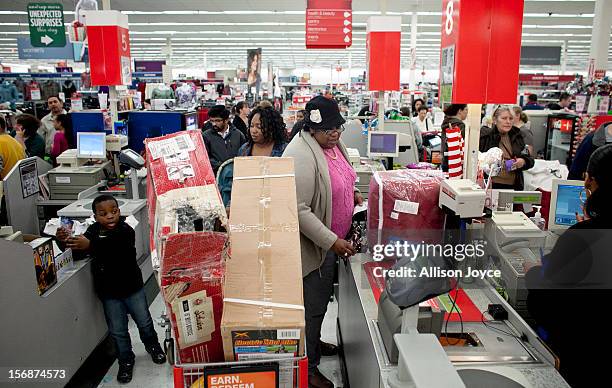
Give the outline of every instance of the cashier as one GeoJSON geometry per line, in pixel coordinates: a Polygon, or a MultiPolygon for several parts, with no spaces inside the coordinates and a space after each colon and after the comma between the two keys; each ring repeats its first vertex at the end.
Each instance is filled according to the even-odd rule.
{"type": "Polygon", "coordinates": [[[551,253],[543,257],[541,265],[525,264],[525,281],[529,290],[527,305],[529,313],[535,320],[538,333],[559,358],[561,374],[572,387],[593,386],[589,381],[604,381],[608,379],[609,361],[599,353],[609,342],[602,314],[612,297],[612,264],[610,253],[610,242],[612,238],[612,186],[612,145],[606,145],[596,150],[589,160],[583,192],[579,197],[584,201],[583,216],[577,215],[578,222],[561,235],[551,253]]]}
{"type": "Polygon", "coordinates": [[[523,191],[523,180],[522,171],[530,169],[534,166],[534,159],[530,154],[529,149],[522,134],[520,129],[514,126],[514,113],[511,107],[503,105],[494,110],[493,117],[493,124],[491,128],[483,127],[481,130],[479,148],[480,152],[487,152],[490,148],[498,147],[502,150],[503,156],[503,162],[501,171],[498,175],[493,177],[493,189],[510,189],[523,191]]]}
{"type": "Polygon", "coordinates": [[[283,156],[294,158],[301,246],[303,284],[306,328],[306,342],[309,370],[308,387],[333,387],[333,383],[318,370],[321,356],[337,354],[336,346],[321,342],[321,327],[333,289],[333,281],[336,255],[347,257],[355,254],[355,248],[345,239],[350,229],[354,205],[363,202],[363,198],[355,188],[356,175],[349,162],[346,147],[340,139],[345,121],[340,114],[337,101],[321,96],[317,96],[307,103],[304,122],[304,129],[288,145],[283,156]]]}

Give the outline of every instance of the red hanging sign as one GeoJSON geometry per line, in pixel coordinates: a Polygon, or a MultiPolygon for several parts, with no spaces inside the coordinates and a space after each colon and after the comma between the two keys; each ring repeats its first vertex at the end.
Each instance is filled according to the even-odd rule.
{"type": "Polygon", "coordinates": [[[352,46],[352,0],[308,0],[306,12],[306,49],[343,49],[352,46]]]}

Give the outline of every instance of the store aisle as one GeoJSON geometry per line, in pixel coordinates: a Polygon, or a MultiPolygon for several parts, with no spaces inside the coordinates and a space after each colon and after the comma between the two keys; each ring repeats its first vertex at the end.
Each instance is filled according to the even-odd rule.
{"type": "MultiPolygon", "coordinates": [[[[158,365],[154,364],[139,338],[138,330],[133,320],[129,320],[129,330],[132,340],[133,348],[136,358],[132,383],[126,385],[122,385],[117,382],[116,377],[118,369],[118,363],[115,361],[102,380],[98,387],[110,388],[123,387],[143,388],[156,387],[172,387],[172,367],[168,364],[158,365]]],[[[158,325],[159,318],[164,309],[161,294],[158,294],[150,307],[150,310],[161,345],[165,335],[165,329],[158,325]]]]}
{"type": "MultiPolygon", "coordinates": [[[[152,362],[139,339],[137,327],[130,318],[129,329],[133,344],[134,352],[136,356],[136,360],[132,383],[125,385],[121,385],[117,383],[116,376],[118,369],[118,364],[116,360],[97,387],[112,388],[124,387],[137,388],[164,387],[173,387],[172,372],[172,367],[166,363],[163,365],[157,365],[152,362]]],[[[336,328],[335,324],[337,317],[337,304],[335,301],[329,304],[328,312],[323,323],[322,334],[322,340],[331,343],[336,344],[336,328]]],[[[323,357],[321,361],[320,370],[324,374],[334,383],[337,388],[342,387],[342,382],[339,359],[337,357],[323,357]]],[[[157,322],[164,309],[161,295],[158,295],[151,305],[150,309],[161,344],[165,334],[165,329],[159,326],[157,322]]]]}

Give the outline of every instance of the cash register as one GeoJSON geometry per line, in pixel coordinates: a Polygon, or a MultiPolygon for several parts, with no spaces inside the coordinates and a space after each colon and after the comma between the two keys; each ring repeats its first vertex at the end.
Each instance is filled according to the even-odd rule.
{"type": "Polygon", "coordinates": [[[77,148],[68,150],[61,154],[57,159],[59,166],[49,171],[48,175],[49,181],[50,199],[67,200],[77,199],[80,192],[97,185],[103,180],[107,178],[108,171],[111,167],[111,163],[106,158],[106,134],[103,132],[77,132],[77,148]]]}

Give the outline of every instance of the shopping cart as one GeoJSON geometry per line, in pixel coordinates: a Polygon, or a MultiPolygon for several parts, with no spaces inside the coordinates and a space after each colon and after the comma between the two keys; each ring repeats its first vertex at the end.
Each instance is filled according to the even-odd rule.
{"type": "Polygon", "coordinates": [[[215,373],[219,372],[226,376],[234,374],[243,374],[258,373],[264,371],[269,371],[271,366],[277,366],[279,371],[278,378],[281,382],[278,386],[281,388],[287,387],[298,388],[308,388],[308,361],[306,356],[300,357],[292,357],[248,360],[228,362],[209,363],[197,364],[181,364],[178,352],[175,349],[174,358],[174,367],[173,372],[174,388],[205,388],[205,380],[207,373],[215,373]],[[285,377],[289,376],[289,382],[283,384],[281,375],[282,373],[285,377]]]}

